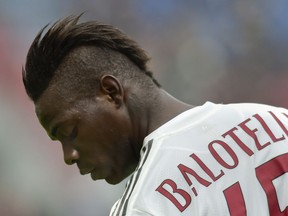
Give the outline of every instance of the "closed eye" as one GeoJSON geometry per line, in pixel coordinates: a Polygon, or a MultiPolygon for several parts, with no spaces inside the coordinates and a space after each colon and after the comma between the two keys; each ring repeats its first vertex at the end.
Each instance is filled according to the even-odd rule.
{"type": "Polygon", "coordinates": [[[51,131],[51,137],[50,135],[51,140],[55,141],[58,140],[57,137],[57,133],[58,127],[54,127],[51,131]]]}
{"type": "Polygon", "coordinates": [[[60,140],[69,139],[71,140],[76,138],[78,134],[78,128],[75,126],[66,126],[62,124],[61,127],[58,123],[58,125],[53,128],[52,127],[51,134],[50,138],[53,140],[60,140]],[[71,129],[72,128],[72,131],[71,129]]]}
{"type": "Polygon", "coordinates": [[[78,128],[75,126],[69,136],[70,139],[75,139],[77,137],[78,133],[78,128]]]}

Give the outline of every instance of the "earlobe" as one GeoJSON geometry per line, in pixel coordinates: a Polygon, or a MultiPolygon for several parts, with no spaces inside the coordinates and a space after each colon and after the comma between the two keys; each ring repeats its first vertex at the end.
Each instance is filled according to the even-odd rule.
{"type": "Polygon", "coordinates": [[[123,97],[124,92],[123,87],[120,82],[117,78],[111,75],[102,75],[100,78],[100,88],[103,93],[107,96],[108,100],[116,104],[118,108],[119,107],[120,107],[123,102],[124,95],[123,97]]]}

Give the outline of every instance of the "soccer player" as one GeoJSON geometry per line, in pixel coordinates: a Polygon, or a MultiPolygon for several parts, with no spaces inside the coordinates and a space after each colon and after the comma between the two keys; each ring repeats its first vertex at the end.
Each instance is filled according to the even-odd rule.
{"type": "Polygon", "coordinates": [[[153,77],[146,65],[148,58],[144,51],[132,40],[115,27],[95,22],[78,23],[79,16],[71,16],[56,22],[43,36],[44,27],[36,37],[29,50],[23,73],[23,80],[27,93],[35,105],[37,117],[51,139],[60,141],[63,148],[65,162],[69,165],[77,165],[82,175],[90,174],[93,180],[104,179],[111,184],[117,184],[130,175],[125,192],[111,210],[110,216],[205,216],[209,215],[222,216],[229,215],[233,216],[288,215],[288,110],[267,105],[253,104],[216,104],[209,102],[195,107],[180,101],[168,94],[153,77]]]}

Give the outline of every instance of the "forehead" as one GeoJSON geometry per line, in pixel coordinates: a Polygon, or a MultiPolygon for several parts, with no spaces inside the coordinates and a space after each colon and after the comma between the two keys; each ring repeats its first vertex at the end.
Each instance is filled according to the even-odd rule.
{"type": "Polygon", "coordinates": [[[53,120],[58,119],[68,114],[65,113],[69,113],[72,107],[72,103],[71,102],[69,103],[66,99],[62,97],[58,94],[57,89],[52,86],[46,89],[43,94],[40,98],[35,104],[35,111],[38,118],[43,127],[47,129],[49,125],[53,120]]]}

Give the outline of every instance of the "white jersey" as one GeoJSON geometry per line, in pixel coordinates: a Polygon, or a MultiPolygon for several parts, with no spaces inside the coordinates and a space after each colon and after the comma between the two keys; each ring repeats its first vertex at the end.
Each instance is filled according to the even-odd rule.
{"type": "Polygon", "coordinates": [[[184,112],[160,127],[145,138],[143,147],[141,151],[141,160],[138,167],[128,182],[126,189],[122,197],[112,208],[110,216],[227,216],[272,216],[288,215],[288,110],[260,104],[236,104],[224,105],[208,102],[203,105],[184,112]]]}

